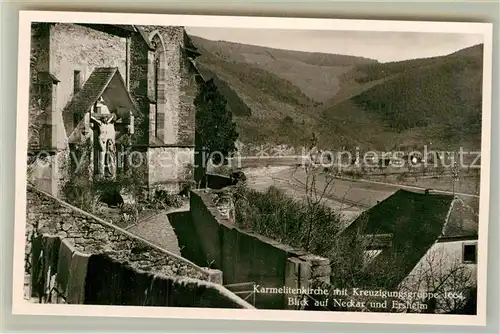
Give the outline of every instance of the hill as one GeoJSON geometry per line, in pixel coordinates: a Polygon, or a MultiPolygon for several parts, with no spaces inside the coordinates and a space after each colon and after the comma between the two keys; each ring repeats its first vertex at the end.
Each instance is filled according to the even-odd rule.
{"type": "MultiPolygon", "coordinates": [[[[446,56],[373,65],[358,66],[356,74],[350,80],[356,82],[347,89],[358,86],[357,91],[353,92],[351,97],[343,100],[332,100],[321,107],[322,119],[339,119],[347,114],[359,121],[366,115],[368,121],[362,125],[371,128],[375,125],[379,130],[376,135],[367,129],[358,133],[366,141],[371,141],[378,148],[384,149],[405,148],[420,148],[426,145],[441,149],[457,149],[461,146],[470,149],[476,149],[480,146],[482,102],[482,44],[446,56]],[[393,141],[385,141],[390,137],[393,141]]],[[[354,126],[352,121],[349,126],[354,126]]]]}
{"type": "Polygon", "coordinates": [[[195,37],[191,38],[202,54],[197,60],[199,68],[206,76],[214,79],[228,100],[240,132],[240,139],[245,143],[256,145],[268,143],[298,146],[304,144],[313,131],[317,133],[322,147],[330,149],[355,148],[384,150],[395,149],[417,149],[427,145],[435,149],[445,150],[456,149],[460,146],[470,149],[479,149],[481,134],[482,65],[482,45],[478,45],[444,56],[387,63],[380,63],[366,58],[282,50],[220,41],[210,41],[195,37]]]}
{"type": "Polygon", "coordinates": [[[228,63],[245,63],[274,74],[300,88],[305,95],[319,103],[329,99],[339,91],[341,82],[340,77],[351,70],[355,65],[377,63],[371,59],[343,55],[319,53],[313,53],[278,49],[223,41],[213,41],[194,36],[191,36],[193,43],[205,54],[210,54],[228,63]]]}
{"type": "Polygon", "coordinates": [[[213,79],[228,101],[229,107],[232,111],[240,134],[240,141],[254,145],[262,145],[270,142],[275,143],[285,143],[300,146],[303,142],[304,133],[312,131],[315,121],[306,115],[307,110],[314,110],[320,105],[308,97],[297,87],[285,80],[269,72],[245,63],[235,63],[222,60],[210,54],[203,54],[197,61],[197,66],[206,79],[213,79]]]}

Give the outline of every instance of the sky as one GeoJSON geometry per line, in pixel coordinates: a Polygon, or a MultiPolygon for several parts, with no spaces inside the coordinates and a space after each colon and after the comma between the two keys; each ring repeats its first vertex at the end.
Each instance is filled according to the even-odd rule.
{"type": "Polygon", "coordinates": [[[220,40],[290,50],[339,54],[365,57],[375,59],[381,62],[385,62],[445,55],[470,46],[483,43],[482,35],[471,34],[396,32],[355,31],[299,30],[283,30],[236,28],[195,27],[186,27],[188,34],[212,40],[220,40]]]}

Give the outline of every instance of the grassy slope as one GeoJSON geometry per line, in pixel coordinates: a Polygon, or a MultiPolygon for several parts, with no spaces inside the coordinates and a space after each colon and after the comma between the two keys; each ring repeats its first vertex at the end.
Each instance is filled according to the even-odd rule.
{"type": "Polygon", "coordinates": [[[358,62],[364,64],[373,60],[340,55],[331,55],[281,50],[224,42],[215,42],[202,39],[192,36],[192,40],[203,55],[197,59],[198,67],[205,77],[214,79],[227,99],[239,128],[241,142],[257,145],[269,143],[284,143],[300,147],[307,141],[320,119],[316,110],[321,103],[312,96],[307,95],[299,86],[307,87],[314,92],[323,90],[322,95],[330,97],[337,91],[324,83],[325,76],[311,83],[311,77],[318,78],[317,73],[311,76],[310,69],[318,70],[318,65],[331,68],[342,67],[342,75],[338,75],[339,83],[344,72],[350,69],[358,62]],[[274,64],[286,64],[287,72],[283,66],[271,66],[271,60],[263,67],[262,58],[277,59],[274,64]],[[294,75],[296,79],[286,79],[294,75]]]}
{"type": "Polygon", "coordinates": [[[228,99],[228,103],[233,112],[240,135],[240,140],[245,143],[251,143],[257,145],[273,142],[277,143],[284,142],[300,145],[302,139],[294,140],[309,124],[312,124],[311,120],[303,115],[303,110],[308,109],[313,110],[317,105],[301,92],[298,88],[266,71],[254,68],[246,64],[237,64],[226,62],[215,57],[208,58],[205,54],[198,61],[198,66],[205,77],[214,78],[219,87],[228,99]],[[283,125],[291,120],[303,120],[304,124],[300,123],[300,129],[293,126],[283,131],[283,125]],[[292,129],[292,133],[286,133],[292,129]]]}
{"type": "Polygon", "coordinates": [[[455,149],[460,145],[472,150],[478,148],[480,143],[481,107],[482,46],[468,48],[447,56],[380,64],[368,59],[345,56],[280,50],[225,42],[215,42],[193,37],[193,41],[203,54],[198,60],[198,64],[204,74],[215,79],[229,102],[240,131],[240,138],[244,143],[261,144],[267,143],[299,145],[303,144],[313,131],[318,133],[321,146],[337,149],[343,146],[370,149],[418,148],[426,144],[435,149],[455,149]],[[336,79],[325,82],[328,76],[336,79]]]}
{"type": "Polygon", "coordinates": [[[276,49],[221,41],[211,41],[193,36],[192,41],[207,53],[227,62],[245,63],[264,70],[276,75],[280,78],[284,79],[301,89],[304,94],[315,101],[324,102],[337,93],[341,87],[341,76],[348,72],[356,65],[374,63],[375,61],[367,58],[330,54],[293,51],[276,49]]]}
{"type": "MultiPolygon", "coordinates": [[[[478,148],[480,144],[481,124],[482,72],[482,46],[475,46],[447,56],[383,64],[358,67],[357,71],[363,75],[354,77],[352,80],[361,87],[377,83],[365,90],[361,88],[349,99],[332,102],[321,107],[322,118],[326,120],[350,117],[354,119],[348,124],[349,130],[355,129],[358,123],[358,132],[364,140],[372,143],[372,147],[383,149],[406,148],[417,148],[427,145],[437,149],[456,149],[460,146],[470,149],[478,148]],[[367,116],[364,121],[362,115],[367,116]]],[[[330,133],[330,129],[325,127],[323,133],[330,133]]]]}

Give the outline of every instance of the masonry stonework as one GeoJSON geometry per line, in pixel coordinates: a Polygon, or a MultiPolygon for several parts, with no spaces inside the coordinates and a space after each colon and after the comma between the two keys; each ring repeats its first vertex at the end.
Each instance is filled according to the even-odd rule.
{"type": "Polygon", "coordinates": [[[157,137],[156,146],[166,145],[177,146],[194,146],[194,110],[193,101],[197,90],[193,70],[183,50],[184,44],[184,27],[143,26],[143,30],[150,42],[155,42],[157,48],[162,50],[145,52],[144,43],[132,37],[131,44],[131,91],[135,98],[140,98],[143,110],[148,111],[150,122],[148,130],[150,145],[155,141],[153,134],[157,137]],[[161,58],[158,78],[155,77],[155,58],[161,58]],[[158,80],[158,92],[155,91],[155,80],[158,80]],[[153,127],[160,129],[161,133],[155,133],[153,127]],[[152,107],[150,108],[150,104],[155,104],[158,108],[152,107]]]}
{"type": "Polygon", "coordinates": [[[219,270],[201,268],[186,260],[161,249],[131,234],[38,190],[29,187],[27,193],[27,204],[25,256],[25,298],[38,303],[116,305],[232,308],[253,309],[251,305],[222,286],[222,275],[219,270]],[[63,242],[69,244],[69,251],[78,252],[79,259],[87,258],[85,271],[81,266],[83,262],[70,255],[72,261],[68,263],[68,253],[61,251],[63,242]],[[59,239],[60,249],[51,248],[42,240],[59,239]]]}
{"type": "Polygon", "coordinates": [[[195,120],[196,108],[194,104],[194,100],[198,92],[198,87],[194,74],[196,70],[191,62],[186,60],[188,57],[183,49],[181,50],[182,54],[181,71],[180,70],[181,80],[179,104],[180,114],[179,113],[178,140],[179,145],[192,146],[195,144],[195,120]]]}
{"type": "MultiPolygon", "coordinates": [[[[190,201],[191,218],[207,263],[212,263],[213,267],[222,270],[225,284],[238,284],[252,282],[264,288],[280,288],[285,286],[291,288],[306,288],[320,282],[329,283],[331,273],[330,260],[278,242],[269,238],[236,227],[232,221],[220,212],[209,190],[195,190],[191,192],[190,201]]],[[[274,309],[291,308],[288,304],[287,295],[257,294],[255,302],[257,308],[274,309]]]]}
{"type": "Polygon", "coordinates": [[[58,93],[57,110],[62,111],[74,94],[74,77],[75,71],[80,71],[80,81],[83,85],[96,67],[117,67],[123,78],[126,78],[126,38],[112,35],[108,33],[95,30],[84,26],[73,24],[57,23],[51,29],[51,41],[50,39],[51,53],[50,62],[51,71],[61,82],[58,86],[58,93]]]}
{"type": "Polygon", "coordinates": [[[27,194],[26,246],[25,253],[28,259],[31,255],[31,239],[35,233],[39,234],[48,233],[68,240],[78,251],[90,254],[96,254],[103,253],[121,262],[126,262],[134,268],[145,271],[152,271],[170,276],[181,276],[209,280],[209,272],[183,259],[158,248],[147,242],[96,217],[68,205],[37,190],[29,188],[27,194]]]}
{"type": "MultiPolygon", "coordinates": [[[[198,90],[195,78],[196,71],[185,49],[187,35],[183,27],[173,26],[130,26],[126,28],[116,26],[71,24],[67,23],[36,23],[32,26],[31,75],[31,86],[30,121],[34,121],[34,114],[43,114],[35,120],[41,124],[39,133],[30,136],[30,142],[36,144],[41,148],[57,151],[67,150],[68,140],[76,125],[74,116],[64,110],[97,67],[117,68],[138,108],[137,127],[138,137],[143,133],[142,138],[136,138],[133,150],[144,154],[146,163],[151,160],[152,164],[145,167],[143,175],[148,188],[153,191],[156,186],[177,191],[186,178],[192,178],[189,171],[194,155],[195,112],[194,99],[198,90]],[[181,155],[175,159],[178,164],[163,169],[153,164],[165,151],[181,155]],[[40,73],[47,73],[48,77],[43,86],[40,85],[40,73]],[[40,106],[40,100],[47,101],[44,105],[40,106]],[[157,66],[156,59],[161,60],[157,66]]],[[[52,192],[59,186],[46,184],[43,189],[52,192]]],[[[50,170],[54,175],[61,173],[55,165],[50,170]]],[[[37,173],[48,174],[47,170],[37,173]]],[[[50,182],[51,177],[42,182],[50,182]]]]}
{"type": "Polygon", "coordinates": [[[194,77],[194,71],[183,49],[185,44],[183,27],[144,26],[142,28],[150,43],[156,46],[156,50],[145,50],[144,41],[131,39],[131,92],[140,106],[142,112],[147,114],[148,125],[144,127],[149,147],[147,151],[148,163],[147,179],[150,190],[159,189],[166,189],[173,192],[178,191],[181,184],[192,178],[189,171],[194,159],[194,137],[195,115],[194,99],[197,93],[197,86],[194,77]],[[157,58],[160,65],[154,64],[157,58]],[[156,73],[156,66],[159,66],[156,73]]]}

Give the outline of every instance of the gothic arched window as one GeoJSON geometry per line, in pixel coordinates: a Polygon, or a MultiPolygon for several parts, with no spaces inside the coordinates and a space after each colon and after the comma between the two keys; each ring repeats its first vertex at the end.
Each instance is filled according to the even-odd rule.
{"type": "Polygon", "coordinates": [[[155,57],[154,66],[154,99],[158,104],[159,94],[159,85],[160,65],[160,59],[159,57],[155,57]]]}
{"type": "Polygon", "coordinates": [[[154,136],[163,141],[165,140],[165,104],[166,100],[165,93],[165,69],[166,65],[165,52],[165,47],[163,41],[158,33],[155,32],[151,40],[152,44],[155,48],[154,55],[151,65],[153,67],[151,72],[150,72],[153,77],[152,84],[153,86],[151,91],[156,104],[154,119],[154,136]]]}

